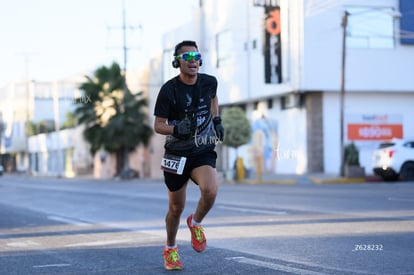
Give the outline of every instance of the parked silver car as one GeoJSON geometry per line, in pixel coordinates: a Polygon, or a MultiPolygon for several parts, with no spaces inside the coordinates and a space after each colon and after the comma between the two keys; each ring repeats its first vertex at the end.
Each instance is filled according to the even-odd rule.
{"type": "Polygon", "coordinates": [[[2,176],[4,172],[4,168],[0,163],[0,176],[2,176]]]}
{"type": "Polygon", "coordinates": [[[405,180],[414,181],[414,138],[407,139],[394,139],[390,141],[380,143],[379,147],[373,152],[372,167],[374,173],[386,181],[395,181],[399,179],[405,180]]]}

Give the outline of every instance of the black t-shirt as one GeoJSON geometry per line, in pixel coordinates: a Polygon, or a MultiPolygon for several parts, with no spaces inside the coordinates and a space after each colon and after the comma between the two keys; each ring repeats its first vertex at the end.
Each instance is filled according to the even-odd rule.
{"type": "Polygon", "coordinates": [[[167,136],[165,146],[167,152],[183,156],[193,156],[198,154],[215,148],[216,140],[212,119],[211,108],[211,101],[216,96],[217,90],[217,80],[214,76],[199,73],[196,84],[192,85],[188,85],[180,81],[179,77],[175,77],[166,82],[161,88],[156,101],[154,112],[155,116],[167,119],[169,125],[176,125],[185,117],[191,117],[194,113],[194,122],[197,126],[192,136],[189,140],[181,140],[170,135],[167,136]]]}

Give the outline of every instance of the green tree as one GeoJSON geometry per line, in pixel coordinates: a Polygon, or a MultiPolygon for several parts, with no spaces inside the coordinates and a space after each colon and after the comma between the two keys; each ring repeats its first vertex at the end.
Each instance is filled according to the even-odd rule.
{"type": "Polygon", "coordinates": [[[235,164],[237,175],[237,179],[242,180],[244,177],[244,170],[243,159],[238,157],[238,147],[239,147],[250,142],[251,136],[251,127],[250,123],[242,109],[239,107],[230,107],[223,110],[222,118],[222,122],[225,132],[223,144],[236,149],[236,153],[237,157],[235,164]]]}
{"type": "Polygon", "coordinates": [[[37,122],[35,125],[35,134],[39,134],[48,133],[55,131],[55,127],[54,122],[53,120],[44,120],[37,122]]]}
{"type": "Polygon", "coordinates": [[[141,144],[148,145],[151,137],[153,133],[152,129],[148,124],[148,119],[146,111],[148,104],[141,91],[133,95],[127,87],[119,65],[115,63],[108,67],[103,66],[97,69],[92,77],[86,76],[86,81],[80,85],[80,89],[85,93],[76,103],[77,106],[74,112],[78,120],[78,124],[85,124],[84,137],[91,146],[91,154],[94,155],[98,150],[103,149],[111,153],[115,153],[117,157],[117,174],[126,173],[130,171],[128,160],[128,153],[132,151],[141,144]]]}
{"type": "Polygon", "coordinates": [[[224,141],[223,139],[223,144],[236,149],[240,146],[246,144],[250,141],[251,137],[251,127],[250,123],[242,109],[239,107],[231,107],[223,109],[222,119],[222,123],[225,130],[224,141]]]}
{"type": "Polygon", "coordinates": [[[32,136],[37,134],[36,125],[37,124],[32,121],[30,121],[25,123],[25,127],[26,133],[29,135],[27,136],[32,136]]]}
{"type": "Polygon", "coordinates": [[[66,119],[62,125],[60,129],[62,130],[65,129],[72,128],[76,126],[76,117],[74,113],[69,112],[67,113],[66,114],[66,119]]]}

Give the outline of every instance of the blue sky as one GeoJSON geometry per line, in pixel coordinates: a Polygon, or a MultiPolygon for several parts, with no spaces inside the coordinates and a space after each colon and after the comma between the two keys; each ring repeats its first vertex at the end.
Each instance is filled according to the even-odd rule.
{"type": "MultiPolygon", "coordinates": [[[[122,40],[122,29],[115,29],[122,26],[122,0],[0,0],[0,59],[2,67],[0,77],[0,87],[4,86],[8,81],[21,80],[25,78],[27,67],[30,79],[41,81],[50,81],[62,79],[80,72],[90,71],[102,65],[110,65],[114,60],[123,65],[122,40]],[[27,56],[28,63],[24,62],[27,56]]],[[[143,28],[128,32],[128,46],[132,48],[129,52],[128,59],[128,68],[137,68],[143,64],[156,52],[161,49],[161,35],[190,21],[192,14],[192,7],[198,4],[198,0],[159,0],[155,1],[135,0],[126,0],[126,25],[143,28]]]]}

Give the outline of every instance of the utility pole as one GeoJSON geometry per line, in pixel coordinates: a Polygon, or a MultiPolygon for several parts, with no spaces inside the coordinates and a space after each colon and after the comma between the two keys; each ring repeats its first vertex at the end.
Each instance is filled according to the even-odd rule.
{"type": "Polygon", "coordinates": [[[25,154],[27,157],[27,175],[31,175],[32,171],[31,170],[30,158],[29,145],[29,140],[30,118],[30,81],[29,76],[30,78],[29,71],[29,57],[34,54],[32,53],[25,52],[23,53],[17,54],[24,57],[25,71],[25,81],[24,79],[25,87],[26,104],[25,133],[25,154]]]}
{"type": "Polygon", "coordinates": [[[59,89],[59,85],[56,81],[53,84],[53,105],[54,119],[54,123],[56,138],[56,143],[57,147],[56,148],[56,168],[57,177],[60,178],[65,175],[65,170],[62,166],[62,154],[60,130],[60,122],[59,89]],[[62,175],[62,171],[63,169],[63,173],[62,175]]]}
{"type": "Polygon", "coordinates": [[[346,55],[346,33],[347,29],[349,12],[345,11],[342,20],[342,28],[343,32],[342,43],[342,55],[341,74],[341,78],[340,101],[340,176],[344,176],[344,152],[345,148],[344,143],[344,115],[345,87],[346,55]]]}
{"type": "Polygon", "coordinates": [[[125,0],[123,0],[122,17],[123,25],[122,23],[123,37],[123,56],[124,64],[123,68],[124,74],[124,93],[126,93],[127,87],[126,81],[127,63],[127,50],[128,52],[127,46],[126,23],[126,15],[125,0]]]}
{"type": "MultiPolygon", "coordinates": [[[[125,0],[123,0],[122,5],[122,28],[121,26],[122,31],[123,43],[122,50],[123,48],[123,75],[122,75],[124,99],[123,100],[125,105],[126,96],[128,92],[127,79],[127,60],[128,50],[132,48],[127,48],[127,29],[131,30],[142,29],[141,24],[137,27],[129,26],[126,25],[126,9],[125,0]]],[[[121,177],[128,177],[129,169],[130,171],[129,164],[129,153],[127,148],[125,146],[123,155],[124,153],[123,159],[124,157],[124,163],[123,168],[121,172],[121,177]]],[[[124,111],[124,108],[122,107],[121,111],[124,111]]]]}
{"type": "Polygon", "coordinates": [[[1,111],[0,112],[0,166],[1,166],[3,162],[2,155],[2,146],[3,132],[5,128],[5,124],[3,120],[3,115],[1,111]]]}
{"type": "MultiPolygon", "coordinates": [[[[127,76],[127,51],[128,51],[127,47],[127,43],[126,36],[127,38],[126,31],[126,15],[125,4],[125,0],[123,0],[123,12],[122,10],[123,16],[122,14],[123,22],[122,28],[123,32],[123,54],[124,58],[123,79],[123,91],[124,93],[123,102],[125,105],[126,97],[128,90],[126,78],[127,76]]],[[[127,175],[129,167],[129,153],[127,148],[125,146],[123,155],[124,154],[123,159],[124,157],[124,163],[123,168],[121,174],[121,176],[125,174],[125,176],[127,175]]],[[[124,105],[123,105],[122,111],[125,112],[124,105]]]]}

